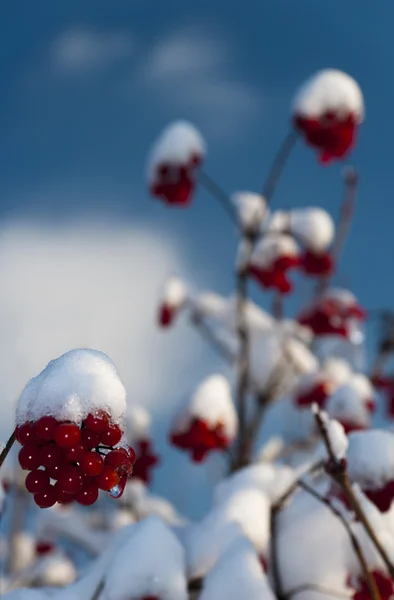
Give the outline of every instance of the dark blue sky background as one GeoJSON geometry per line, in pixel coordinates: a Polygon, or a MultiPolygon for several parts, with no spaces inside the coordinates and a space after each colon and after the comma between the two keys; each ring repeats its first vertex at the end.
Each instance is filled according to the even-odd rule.
{"type": "MultiPolygon", "coordinates": [[[[227,293],[231,289],[235,234],[215,201],[200,191],[189,211],[170,211],[148,197],[144,179],[145,159],[152,139],[169,120],[180,117],[193,120],[207,138],[209,152],[206,169],[226,190],[261,189],[271,158],[288,129],[290,100],[296,87],[314,71],[326,67],[342,68],[358,80],[365,95],[366,117],[352,161],[361,174],[359,201],[351,235],[337,281],[350,286],[368,308],[393,305],[392,265],[394,258],[393,219],[394,55],[393,33],[394,7],[392,0],[372,2],[333,0],[329,3],[312,0],[244,0],[241,4],[220,0],[200,0],[197,4],[176,0],[167,3],[149,0],[16,0],[2,3],[0,10],[0,174],[0,219],[18,215],[58,222],[80,215],[149,224],[180,237],[189,256],[197,257],[204,271],[217,281],[218,290],[227,293]]],[[[277,208],[319,204],[336,216],[341,197],[340,165],[320,168],[313,152],[298,145],[274,199],[277,208]]]]}

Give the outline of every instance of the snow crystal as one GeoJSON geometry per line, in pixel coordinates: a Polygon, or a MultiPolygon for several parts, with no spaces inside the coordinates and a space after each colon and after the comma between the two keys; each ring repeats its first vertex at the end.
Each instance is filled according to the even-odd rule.
{"type": "Polygon", "coordinates": [[[292,113],[297,116],[304,116],[308,118],[317,118],[328,112],[332,112],[345,118],[351,113],[356,117],[359,122],[362,122],[364,117],[364,105],[362,93],[356,81],[349,75],[339,70],[333,69],[326,69],[318,72],[308,79],[300,88],[296,94],[293,102],[292,113]]]}
{"type": "Polygon", "coordinates": [[[186,399],[176,418],[173,430],[179,433],[186,431],[194,418],[201,419],[211,426],[222,425],[225,436],[231,440],[235,437],[237,430],[237,414],[232,400],[230,384],[224,376],[220,375],[212,375],[202,382],[191,397],[186,399]]]}
{"type": "Polygon", "coordinates": [[[284,256],[297,257],[299,254],[299,249],[296,241],[290,235],[280,234],[266,234],[255,246],[253,250],[250,262],[254,265],[263,269],[269,269],[276,260],[284,256]]]}
{"type": "Polygon", "coordinates": [[[249,192],[239,192],[232,195],[232,199],[237,209],[240,222],[243,228],[249,231],[257,231],[267,214],[267,206],[264,197],[258,194],[249,192]]]}
{"type": "Polygon", "coordinates": [[[175,536],[165,524],[158,517],[150,517],[141,521],[133,527],[132,534],[126,542],[120,546],[115,555],[106,577],[104,590],[102,596],[103,600],[129,600],[133,598],[138,599],[147,596],[157,597],[161,600],[188,600],[187,585],[185,574],[185,562],[183,548],[175,536]]]}
{"type": "Polygon", "coordinates": [[[260,490],[249,488],[251,489],[240,489],[229,497],[227,501],[215,506],[200,523],[191,526],[185,540],[189,578],[195,578],[202,577],[209,572],[223,553],[229,546],[233,540],[238,537],[241,531],[253,544],[259,554],[266,555],[269,538],[269,521],[270,505],[267,497],[260,490]]]}
{"type": "Polygon", "coordinates": [[[274,595],[263,572],[262,567],[255,550],[248,540],[240,538],[234,541],[218,562],[212,571],[207,576],[204,582],[203,590],[200,596],[200,600],[217,600],[221,598],[228,600],[239,600],[242,598],[247,598],[247,600],[274,600],[274,595]]]}
{"type": "Polygon", "coordinates": [[[375,429],[367,431],[356,432],[349,434],[349,447],[347,452],[348,468],[349,476],[352,481],[359,483],[364,489],[378,489],[382,487],[390,481],[394,480],[394,434],[388,431],[375,429]]]}
{"type": "Polygon", "coordinates": [[[70,351],[49,363],[44,370],[27,384],[19,399],[16,415],[16,423],[20,424],[26,421],[34,421],[45,415],[51,415],[62,421],[72,421],[80,424],[87,415],[101,409],[107,411],[111,416],[114,422],[122,424],[126,408],[126,392],[122,382],[111,359],[102,352],[86,349],[78,349],[70,351]]]}
{"type": "Polygon", "coordinates": [[[185,165],[189,162],[193,155],[204,156],[206,151],[204,141],[198,130],[190,123],[186,121],[178,121],[168,125],[162,132],[155,145],[149,157],[147,175],[150,184],[155,178],[157,167],[161,164],[185,165]]]}
{"type": "Polygon", "coordinates": [[[161,295],[161,302],[166,305],[170,306],[172,308],[179,308],[183,305],[186,300],[188,295],[188,291],[186,286],[182,279],[176,276],[171,276],[165,283],[164,288],[161,295]]]}

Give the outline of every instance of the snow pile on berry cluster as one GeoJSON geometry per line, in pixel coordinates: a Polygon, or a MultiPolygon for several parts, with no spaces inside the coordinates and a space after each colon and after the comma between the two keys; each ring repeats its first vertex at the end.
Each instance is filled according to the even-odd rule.
{"type": "Polygon", "coordinates": [[[232,195],[232,200],[235,205],[238,212],[238,216],[241,226],[246,232],[257,233],[267,215],[268,210],[265,198],[258,194],[250,192],[238,192],[232,195]]]}
{"type": "Polygon", "coordinates": [[[312,251],[319,252],[325,251],[329,247],[333,240],[335,231],[335,227],[332,218],[324,209],[314,207],[302,208],[289,211],[276,211],[271,217],[268,226],[268,231],[273,231],[285,233],[290,233],[297,238],[300,243],[312,251]]]}
{"type": "Polygon", "coordinates": [[[326,409],[330,417],[337,419],[344,425],[347,431],[366,428],[370,423],[370,413],[374,410],[373,389],[367,378],[361,374],[353,374],[346,383],[338,387],[328,400],[326,405],[326,409]]]}
{"type": "Polygon", "coordinates": [[[216,374],[209,377],[201,383],[192,395],[186,399],[176,416],[172,429],[172,431],[179,433],[186,432],[194,419],[200,420],[212,427],[221,425],[224,434],[227,439],[233,440],[237,432],[238,421],[234,405],[232,400],[230,384],[224,376],[216,374]]]}
{"type": "Polygon", "coordinates": [[[307,117],[311,118],[318,117],[328,112],[333,112],[336,114],[345,116],[349,113],[353,113],[360,123],[364,117],[364,105],[362,93],[356,81],[349,75],[341,71],[334,69],[326,69],[320,71],[305,82],[297,92],[293,101],[293,106],[292,111],[294,115],[307,117]]]}
{"type": "Polygon", "coordinates": [[[296,242],[292,236],[285,234],[267,234],[261,238],[255,246],[252,253],[250,263],[252,265],[262,269],[268,269],[279,259],[284,257],[289,258],[297,258],[299,255],[299,248],[296,242]]]}
{"type": "Polygon", "coordinates": [[[351,480],[358,483],[363,487],[373,489],[381,488],[388,482],[394,479],[394,433],[387,431],[374,429],[363,432],[354,432],[349,435],[349,448],[347,454],[349,476],[351,480]]]}
{"type": "Polygon", "coordinates": [[[214,568],[208,574],[204,582],[203,590],[199,600],[217,600],[221,598],[228,600],[239,600],[242,598],[249,600],[274,600],[274,595],[263,572],[262,567],[255,550],[250,542],[249,543],[245,538],[236,538],[219,560],[214,568]]]}
{"type": "Polygon", "coordinates": [[[69,352],[50,362],[44,370],[27,384],[19,399],[16,414],[16,421],[18,425],[30,421],[36,421],[44,416],[52,416],[61,421],[71,421],[79,425],[90,414],[94,414],[98,411],[105,410],[111,417],[113,422],[119,424],[123,423],[126,407],[126,392],[122,382],[111,359],[102,352],[86,349],[77,349],[69,352]]]}
{"type": "Polygon", "coordinates": [[[178,121],[168,125],[162,132],[153,149],[149,158],[147,175],[149,183],[153,182],[157,175],[157,169],[163,164],[168,164],[176,166],[186,166],[194,156],[203,157],[206,151],[204,140],[198,130],[190,123],[186,121],[178,121]]]}
{"type": "Polygon", "coordinates": [[[183,280],[176,276],[171,276],[166,282],[162,291],[159,309],[159,324],[162,326],[167,326],[171,324],[185,304],[188,298],[188,290],[183,280]]]}

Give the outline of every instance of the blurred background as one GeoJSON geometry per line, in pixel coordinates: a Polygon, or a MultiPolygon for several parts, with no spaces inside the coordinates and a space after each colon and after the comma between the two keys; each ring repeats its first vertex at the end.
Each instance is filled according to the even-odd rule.
{"type": "MultiPolygon", "coordinates": [[[[156,306],[161,284],[174,271],[195,287],[230,293],[233,285],[233,267],[236,244],[235,231],[217,203],[201,190],[188,211],[168,209],[148,197],[144,165],[151,142],[166,123],[174,118],[189,118],[200,128],[208,143],[207,171],[228,191],[261,189],[271,158],[288,129],[289,108],[294,90],[308,75],[323,67],[341,68],[357,79],[365,95],[367,117],[352,161],[360,173],[360,195],[356,214],[337,282],[350,287],[369,310],[394,305],[391,264],[394,258],[392,188],[392,157],[394,88],[392,31],[394,4],[389,0],[373,3],[333,0],[329,5],[311,0],[245,0],[242,5],[222,0],[162,3],[150,0],[66,0],[13,0],[0,7],[0,290],[0,440],[12,430],[14,404],[25,383],[55,357],[74,347],[93,347],[109,354],[119,369],[131,399],[153,410],[158,449],[163,456],[163,467],[156,473],[154,489],[177,501],[179,509],[198,515],[221,465],[189,467],[187,459],[166,447],[166,426],[172,407],[206,375],[224,366],[185,324],[166,334],[156,328],[156,306]],[[191,478],[186,490],[178,474],[186,464],[191,478]]],[[[277,208],[319,204],[336,217],[341,202],[341,165],[320,168],[313,152],[300,145],[292,156],[274,201],[277,208]]],[[[295,304],[308,298],[308,290],[300,286],[295,304]]],[[[266,299],[259,292],[256,297],[264,306],[266,299]]]]}

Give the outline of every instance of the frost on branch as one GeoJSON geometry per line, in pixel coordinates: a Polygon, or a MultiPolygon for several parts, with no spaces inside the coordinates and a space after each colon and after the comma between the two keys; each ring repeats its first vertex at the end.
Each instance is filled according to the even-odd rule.
{"type": "Polygon", "coordinates": [[[258,194],[250,192],[238,192],[232,195],[232,199],[238,212],[239,221],[244,232],[253,235],[257,234],[261,228],[262,224],[268,213],[267,205],[264,197],[258,194]]]}
{"type": "Polygon", "coordinates": [[[105,580],[105,585],[103,593],[103,600],[128,600],[132,598],[141,599],[146,597],[164,600],[188,600],[187,585],[185,574],[185,561],[183,548],[171,530],[157,517],[150,517],[133,526],[129,539],[121,545],[115,554],[110,568],[105,580]]]}
{"type": "Polygon", "coordinates": [[[219,560],[214,568],[208,574],[204,582],[203,590],[199,600],[217,600],[222,597],[228,600],[239,600],[242,598],[249,600],[274,600],[274,595],[269,585],[256,551],[249,541],[239,536],[232,544],[219,560]]]}
{"type": "Polygon", "coordinates": [[[292,285],[288,278],[288,271],[299,266],[300,262],[299,246],[291,235],[268,233],[261,238],[254,248],[251,257],[249,267],[249,273],[263,288],[270,289],[275,289],[284,294],[288,294],[292,289],[292,285]]]}
{"type": "Polygon", "coordinates": [[[222,450],[228,448],[236,436],[238,423],[237,416],[232,400],[230,386],[227,380],[221,375],[212,375],[199,386],[191,397],[186,399],[175,418],[171,431],[171,440],[172,444],[191,453],[192,460],[196,462],[202,462],[209,452],[215,450],[222,450]]]}
{"type": "Polygon", "coordinates": [[[178,276],[172,276],[166,282],[161,296],[158,314],[158,322],[161,327],[167,327],[171,326],[183,307],[188,297],[188,291],[184,282],[178,276]]]}
{"type": "Polygon", "coordinates": [[[202,521],[191,526],[185,541],[187,553],[189,579],[204,577],[208,573],[234,540],[239,537],[241,533],[251,541],[260,558],[266,559],[269,536],[269,515],[270,505],[267,496],[257,489],[239,489],[226,500],[213,508],[202,521]]]}
{"type": "Polygon", "coordinates": [[[383,512],[390,509],[394,495],[394,436],[391,432],[375,429],[364,432],[355,432],[349,435],[349,448],[347,454],[349,476],[352,481],[358,483],[368,498],[383,512]]]}
{"type": "Polygon", "coordinates": [[[306,81],[298,91],[293,101],[292,113],[294,125],[301,133],[308,144],[318,150],[320,163],[330,163],[334,159],[342,159],[346,157],[355,144],[358,126],[362,123],[364,116],[364,105],[362,93],[356,81],[347,74],[335,69],[326,69],[319,72],[306,81]]]}
{"type": "Polygon", "coordinates": [[[167,126],[163,131],[154,146],[149,158],[147,175],[151,194],[169,205],[188,205],[192,198],[195,187],[196,170],[202,163],[205,153],[205,143],[200,133],[191,123],[184,121],[177,121],[167,126]]]}

